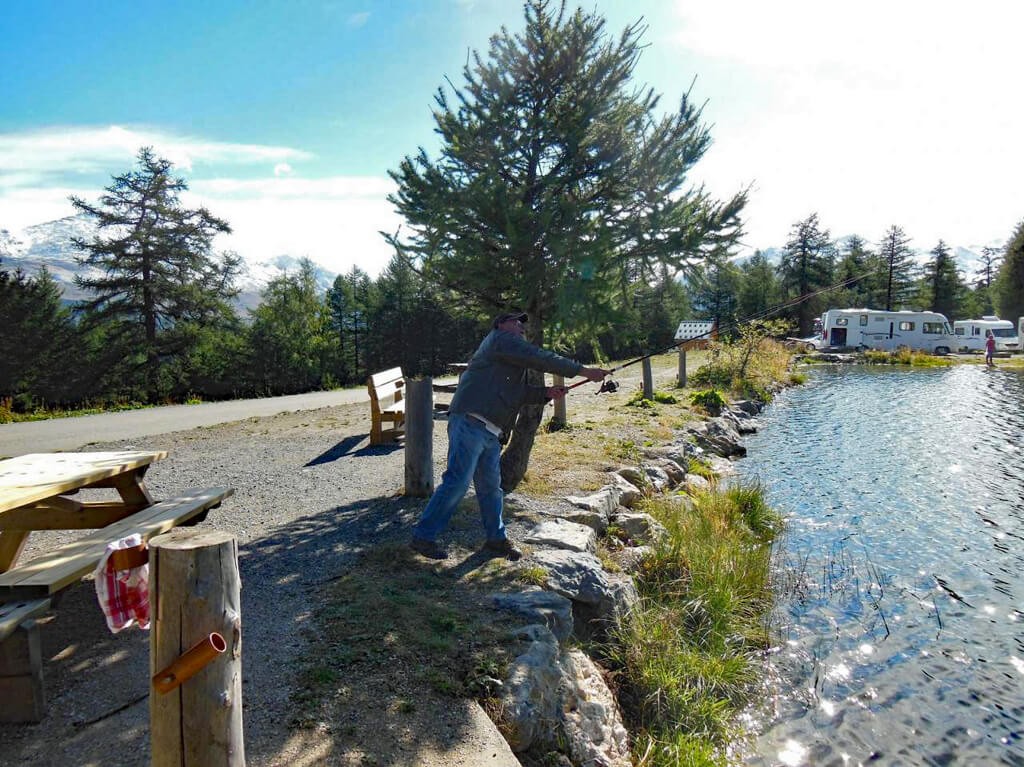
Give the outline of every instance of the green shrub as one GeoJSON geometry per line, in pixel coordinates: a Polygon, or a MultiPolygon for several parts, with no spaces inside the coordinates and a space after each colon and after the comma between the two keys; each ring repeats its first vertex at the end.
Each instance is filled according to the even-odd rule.
{"type": "Polygon", "coordinates": [[[702,408],[713,415],[719,415],[728,403],[723,393],[717,389],[707,389],[695,392],[690,397],[691,403],[702,408]]]}

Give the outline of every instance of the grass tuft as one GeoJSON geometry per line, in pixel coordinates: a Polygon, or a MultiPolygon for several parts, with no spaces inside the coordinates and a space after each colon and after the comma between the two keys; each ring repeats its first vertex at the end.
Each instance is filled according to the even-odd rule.
{"type": "Polygon", "coordinates": [[[618,672],[624,708],[636,738],[636,758],[653,767],[686,764],[719,764],[737,712],[750,701],[757,685],[758,655],[766,647],[765,620],[771,605],[769,566],[772,540],[781,529],[781,518],[767,506],[761,486],[740,484],[697,495],[689,505],[669,501],[651,501],[646,508],[669,531],[636,573],[641,602],[618,622],[606,652],[618,672]]]}

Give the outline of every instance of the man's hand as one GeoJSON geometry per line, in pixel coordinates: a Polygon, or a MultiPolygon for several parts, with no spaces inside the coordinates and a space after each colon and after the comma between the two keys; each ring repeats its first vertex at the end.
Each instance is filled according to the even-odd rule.
{"type": "Polygon", "coordinates": [[[601,381],[613,371],[595,367],[584,367],[586,366],[580,368],[579,375],[584,377],[593,382],[601,381]]]}
{"type": "Polygon", "coordinates": [[[552,386],[545,389],[547,400],[556,400],[563,399],[566,395],[568,390],[567,387],[558,387],[552,386]]]}

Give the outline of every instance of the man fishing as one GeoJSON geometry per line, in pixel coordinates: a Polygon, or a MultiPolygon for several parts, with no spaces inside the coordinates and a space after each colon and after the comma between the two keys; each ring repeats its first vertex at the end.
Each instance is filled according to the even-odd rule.
{"type": "Polygon", "coordinates": [[[534,386],[527,383],[527,371],[531,369],[568,377],[580,375],[594,382],[602,380],[611,371],[582,364],[531,344],[523,338],[527,314],[520,312],[503,313],[494,319],[491,330],[479,346],[461,377],[448,411],[448,463],[440,484],[430,499],[414,529],[411,548],[425,557],[440,560],[448,558],[447,550],[435,540],[446,528],[457,506],[473,482],[486,535],[485,550],[513,561],[520,559],[523,554],[507,536],[503,518],[503,494],[500,467],[501,446],[507,439],[520,409],[525,404],[539,404],[566,396],[567,387],[534,386]]]}

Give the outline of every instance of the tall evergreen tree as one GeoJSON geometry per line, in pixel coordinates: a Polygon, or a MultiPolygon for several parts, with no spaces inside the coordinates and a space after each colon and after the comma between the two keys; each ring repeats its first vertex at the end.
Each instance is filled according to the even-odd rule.
{"type": "Polygon", "coordinates": [[[261,304],[253,311],[250,331],[251,367],[257,391],[264,394],[285,394],[314,390],[323,386],[330,371],[327,362],[330,356],[327,348],[333,346],[333,335],[330,331],[329,314],[316,282],[315,267],[308,259],[301,259],[298,271],[274,278],[263,291],[261,304]]]}
{"type": "Polygon", "coordinates": [[[886,272],[884,309],[888,311],[901,307],[909,298],[913,290],[916,268],[910,243],[910,239],[900,227],[893,225],[884,235],[879,244],[879,255],[885,265],[886,272]]]}
{"type": "Polygon", "coordinates": [[[734,333],[738,318],[739,292],[742,279],[740,269],[728,259],[716,260],[691,281],[689,297],[697,319],[712,320],[716,323],[720,335],[734,333]]]}
{"type": "Polygon", "coordinates": [[[984,246],[980,258],[981,264],[979,269],[975,273],[978,286],[991,287],[998,274],[999,267],[1003,259],[1003,255],[998,248],[990,246],[984,246]]]}
{"type": "Polygon", "coordinates": [[[772,311],[780,304],[781,291],[774,267],[759,249],[752,257],[740,266],[741,279],[738,297],[737,311],[741,319],[766,318],[773,316],[772,311]]]}
{"type": "Polygon", "coordinates": [[[821,313],[828,300],[827,296],[812,294],[831,285],[835,250],[829,231],[821,228],[817,213],[812,213],[808,218],[794,225],[782,256],[779,268],[781,283],[789,300],[800,299],[791,314],[798,326],[798,334],[802,337],[810,336],[814,329],[814,321],[821,313]]]}
{"type": "MultiPolygon", "coordinates": [[[[524,31],[515,35],[504,29],[492,38],[486,57],[474,52],[463,72],[464,86],[451,97],[443,89],[437,92],[434,116],[443,145],[436,161],[422,149],[391,174],[399,189],[390,199],[409,224],[409,236],[387,238],[403,255],[418,261],[430,279],[459,290],[483,315],[511,305],[529,312],[528,336],[534,342],[558,341],[546,328],[583,330],[591,336],[608,317],[608,294],[615,287],[626,294],[639,274],[652,278],[662,262],[682,270],[693,260],[724,250],[736,240],[745,193],[722,203],[687,185],[687,175],[709,146],[710,138],[699,111],[684,93],[676,110],[660,115],[657,95],[634,87],[631,78],[642,48],[640,23],[627,28],[616,40],[607,35],[602,17],[543,0],[526,0],[524,31]]],[[[504,487],[511,490],[521,480],[544,408],[523,407],[502,461],[504,487]]]]}
{"type": "Polygon", "coordinates": [[[1024,221],[1020,221],[1006,246],[1003,259],[995,286],[998,310],[1001,317],[1015,321],[1024,316],[1024,221]]]}
{"type": "Polygon", "coordinates": [[[852,235],[846,239],[842,247],[833,277],[835,284],[843,286],[837,288],[828,299],[829,306],[874,308],[881,305],[883,274],[882,264],[875,253],[868,249],[866,241],[858,235],[852,235]]]}
{"type": "Polygon", "coordinates": [[[949,247],[941,238],[931,253],[931,259],[924,265],[925,303],[931,310],[942,314],[952,322],[956,317],[957,308],[964,289],[964,285],[949,247]]]}
{"type": "Polygon", "coordinates": [[[27,411],[38,405],[75,402],[89,395],[88,382],[82,371],[88,371],[88,353],[79,340],[68,309],[61,305],[60,290],[46,269],[42,268],[35,277],[28,277],[21,270],[9,271],[0,267],[0,350],[0,399],[11,399],[16,410],[27,411]]]}
{"type": "Polygon", "coordinates": [[[187,209],[179,202],[179,194],[188,189],[185,181],[172,175],[173,166],[146,147],[139,150],[137,168],[116,177],[95,206],[75,196],[70,199],[76,209],[93,219],[98,231],[91,239],[75,238],[72,243],[84,253],[79,263],[98,272],[98,276],[76,276],[77,285],[95,295],[83,303],[87,324],[102,325],[112,359],[128,364],[124,374],[132,381],[141,369],[141,387],[149,401],[157,400],[168,387],[160,381],[161,366],[185,353],[196,341],[196,328],[217,322],[233,313],[227,301],[237,293],[232,285],[241,261],[235,254],[212,255],[212,242],[216,234],[230,232],[230,226],[204,208],[187,209]]]}
{"type": "Polygon", "coordinates": [[[348,382],[364,380],[368,374],[367,351],[371,310],[373,306],[374,285],[368,273],[354,265],[348,274],[337,276],[326,297],[330,315],[330,323],[337,340],[342,380],[348,382]]]}

